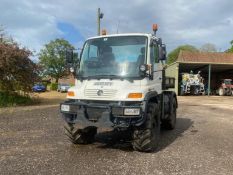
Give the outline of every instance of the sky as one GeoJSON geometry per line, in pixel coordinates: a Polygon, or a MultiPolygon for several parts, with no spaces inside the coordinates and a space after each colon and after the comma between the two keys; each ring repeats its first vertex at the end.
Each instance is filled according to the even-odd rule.
{"type": "Polygon", "coordinates": [[[7,34],[11,35],[14,39],[22,45],[38,53],[43,46],[51,40],[58,38],[62,38],[66,39],[77,48],[81,48],[84,40],[97,34],[97,9],[99,6],[104,14],[100,27],[106,29],[108,34],[121,33],[132,33],[136,32],[147,33],[152,33],[152,24],[157,23],[159,27],[157,35],[162,38],[168,49],[170,51],[180,45],[189,44],[199,47],[206,43],[214,43],[219,51],[224,51],[230,47],[230,41],[233,40],[233,0],[195,0],[191,1],[185,0],[65,0],[40,0],[36,1],[30,0],[0,0],[0,22],[7,34]]]}

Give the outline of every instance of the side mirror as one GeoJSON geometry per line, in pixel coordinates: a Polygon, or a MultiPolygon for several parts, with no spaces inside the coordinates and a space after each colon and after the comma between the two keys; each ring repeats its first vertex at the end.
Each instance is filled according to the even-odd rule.
{"type": "Polygon", "coordinates": [[[66,57],[65,55],[66,64],[73,64],[74,60],[74,54],[72,49],[68,49],[70,50],[66,50],[66,57]]]}
{"type": "Polygon", "coordinates": [[[76,72],[79,68],[79,63],[80,61],[78,57],[78,53],[77,52],[73,52],[73,50],[71,49],[67,50],[66,51],[65,59],[66,61],[66,65],[70,72],[74,74],[72,75],[76,75],[76,72]]]}
{"type": "Polygon", "coordinates": [[[164,44],[160,45],[159,46],[159,60],[166,60],[166,45],[164,44]]]}

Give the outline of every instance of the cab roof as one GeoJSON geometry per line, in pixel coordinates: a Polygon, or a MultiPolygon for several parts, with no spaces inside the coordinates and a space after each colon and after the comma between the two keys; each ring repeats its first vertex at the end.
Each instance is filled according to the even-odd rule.
{"type": "Polygon", "coordinates": [[[153,34],[141,33],[126,33],[122,34],[118,34],[104,35],[97,36],[88,38],[87,40],[101,38],[109,37],[124,36],[142,36],[151,37],[152,35],[153,34]]]}

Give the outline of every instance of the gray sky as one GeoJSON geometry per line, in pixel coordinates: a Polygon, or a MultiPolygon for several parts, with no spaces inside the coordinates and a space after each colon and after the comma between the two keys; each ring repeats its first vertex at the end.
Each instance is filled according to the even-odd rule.
{"type": "Polygon", "coordinates": [[[102,21],[102,27],[107,29],[108,33],[116,33],[118,25],[119,33],[142,32],[151,33],[152,24],[156,22],[159,26],[158,34],[167,45],[169,51],[182,44],[191,44],[199,47],[206,43],[212,43],[216,45],[218,50],[223,51],[230,47],[229,43],[233,38],[233,0],[195,0],[191,1],[185,0],[112,0],[45,0],[38,1],[28,0],[0,0],[0,22],[6,29],[7,33],[11,35],[24,46],[34,50],[39,51],[45,43],[57,37],[63,37],[71,41],[76,47],[80,47],[86,38],[96,35],[96,11],[99,6],[104,13],[104,18],[102,21]]]}

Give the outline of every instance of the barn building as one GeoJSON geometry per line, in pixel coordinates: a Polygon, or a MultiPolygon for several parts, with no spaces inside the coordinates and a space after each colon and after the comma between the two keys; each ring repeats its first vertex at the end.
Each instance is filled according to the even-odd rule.
{"type": "Polygon", "coordinates": [[[192,70],[195,74],[196,73],[201,70],[201,75],[204,79],[204,83],[207,88],[208,86],[207,91],[208,95],[213,94],[211,93],[215,92],[219,85],[221,79],[233,79],[233,53],[219,53],[213,52],[215,53],[198,52],[180,51],[177,61],[175,63],[168,65],[167,69],[166,70],[166,75],[170,76],[175,78],[175,88],[171,90],[173,90],[178,94],[180,94],[180,83],[182,78],[181,75],[183,73],[188,73],[192,70]]]}

